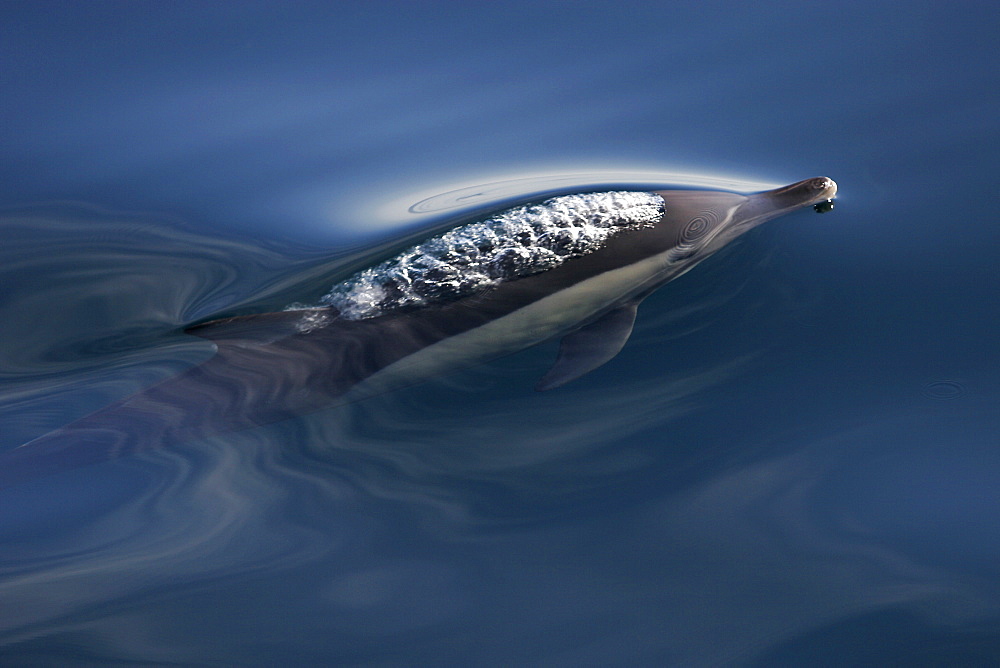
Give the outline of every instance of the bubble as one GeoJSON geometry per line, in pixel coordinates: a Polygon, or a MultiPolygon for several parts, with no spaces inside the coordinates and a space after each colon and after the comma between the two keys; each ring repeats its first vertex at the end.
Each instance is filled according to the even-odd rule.
{"type": "Polygon", "coordinates": [[[540,273],[571,259],[596,251],[608,239],[619,231],[653,226],[662,216],[664,203],[660,196],[647,192],[614,191],[554,197],[540,203],[508,209],[483,220],[459,226],[419,244],[395,257],[363,271],[335,286],[324,298],[324,303],[334,307],[347,319],[360,319],[374,317],[402,307],[459,299],[494,284],[540,273]]]}

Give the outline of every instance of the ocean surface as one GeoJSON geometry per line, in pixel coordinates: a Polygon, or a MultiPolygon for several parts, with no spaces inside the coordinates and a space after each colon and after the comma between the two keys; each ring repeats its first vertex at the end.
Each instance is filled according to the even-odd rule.
{"type": "Polygon", "coordinates": [[[999,11],[993,3],[647,2],[86,2],[30,2],[0,4],[0,452],[5,453],[211,357],[213,345],[182,330],[210,319],[316,303],[340,280],[456,223],[549,193],[673,185],[753,191],[823,175],[840,184],[835,210],[820,216],[806,208],[758,228],[643,302],[632,338],[615,360],[564,387],[542,393],[532,389],[557,354],[557,341],[409,388],[254,429],[211,435],[0,489],[0,665],[718,666],[828,665],[982,666],[1000,664],[1000,221],[997,193],[1000,106],[999,11]]]}

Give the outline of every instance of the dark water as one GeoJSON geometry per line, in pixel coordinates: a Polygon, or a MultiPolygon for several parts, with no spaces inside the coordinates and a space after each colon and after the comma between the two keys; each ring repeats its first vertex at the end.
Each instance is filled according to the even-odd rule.
{"type": "Polygon", "coordinates": [[[586,665],[989,665],[1000,662],[1000,287],[997,269],[998,11],[990,4],[767,3],[737,9],[730,3],[514,3],[466,7],[453,3],[31,3],[0,7],[0,397],[0,446],[6,451],[205,359],[212,346],[180,331],[195,320],[314,302],[336,281],[401,246],[488,206],[563,187],[667,182],[780,184],[826,174],[841,185],[836,210],[821,217],[806,210],[766,225],[645,301],[630,343],[612,363],[563,388],[539,395],[531,389],[556,352],[554,343],[390,395],[254,430],[216,436],[0,490],[0,663],[7,665],[169,664],[586,665]]]}

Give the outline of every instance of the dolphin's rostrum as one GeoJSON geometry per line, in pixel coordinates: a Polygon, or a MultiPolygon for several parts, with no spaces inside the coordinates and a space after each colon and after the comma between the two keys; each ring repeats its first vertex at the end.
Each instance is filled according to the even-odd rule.
{"type": "Polygon", "coordinates": [[[833,198],[838,188],[832,180],[822,177],[751,195],[718,191],[664,190],[649,192],[604,192],[567,195],[508,210],[446,232],[334,285],[321,306],[217,320],[189,328],[188,333],[214,341],[217,354],[201,365],[0,456],[0,486],[102,461],[125,453],[215,433],[266,424],[417,382],[437,373],[508,354],[556,337],[562,337],[558,359],[536,388],[544,391],[564,384],[606,363],[622,349],[631,333],[638,304],[656,288],[682,274],[748,230],[777,216],[833,198]]]}

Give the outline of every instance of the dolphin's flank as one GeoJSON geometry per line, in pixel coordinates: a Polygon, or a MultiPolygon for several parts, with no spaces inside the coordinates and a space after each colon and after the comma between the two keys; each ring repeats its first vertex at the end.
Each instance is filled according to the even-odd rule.
{"type": "Polygon", "coordinates": [[[751,196],[719,191],[676,190],[586,193],[562,196],[500,212],[480,221],[459,226],[355,275],[333,288],[318,307],[212,321],[185,331],[215,342],[216,354],[205,363],[0,456],[0,487],[99,462],[122,454],[215,433],[266,424],[418,382],[437,373],[508,354],[555,337],[562,337],[557,360],[536,387],[544,391],[564,384],[606,363],[623,348],[631,332],[638,304],[656,288],[682,274],[748,230],[777,216],[834,198],[837,186],[822,176],[751,196]]]}

